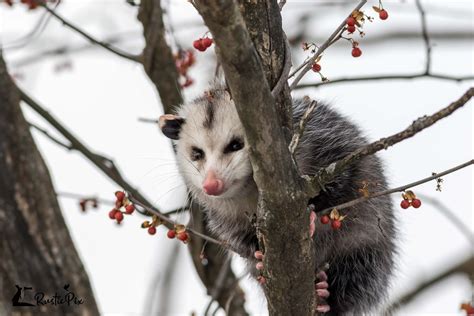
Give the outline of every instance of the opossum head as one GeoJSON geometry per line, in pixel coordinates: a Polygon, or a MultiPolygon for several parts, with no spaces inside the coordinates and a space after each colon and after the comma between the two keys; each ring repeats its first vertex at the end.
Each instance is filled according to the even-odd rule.
{"type": "Polygon", "coordinates": [[[252,170],[245,142],[243,129],[234,105],[229,93],[222,88],[205,93],[203,97],[199,98],[188,104],[182,105],[178,110],[176,115],[163,115],[160,119],[160,126],[163,134],[174,140],[179,168],[190,191],[201,200],[235,198],[244,193],[252,179],[252,170]]]}

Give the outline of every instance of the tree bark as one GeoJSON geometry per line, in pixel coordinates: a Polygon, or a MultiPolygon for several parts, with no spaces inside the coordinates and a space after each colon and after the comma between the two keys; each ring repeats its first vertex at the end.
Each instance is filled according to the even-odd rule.
{"type": "Polygon", "coordinates": [[[172,108],[182,103],[183,100],[179,83],[179,75],[174,62],[172,51],[167,42],[165,36],[165,31],[163,19],[163,12],[161,6],[161,0],[141,0],[138,19],[142,22],[146,45],[143,51],[143,64],[146,72],[156,87],[163,105],[165,113],[171,113],[172,108]]]}
{"type": "Polygon", "coordinates": [[[8,74],[3,58],[0,53],[0,231],[0,315],[36,315],[40,314],[55,315],[99,315],[98,310],[87,274],[72,241],[60,210],[49,172],[34,142],[20,108],[20,97],[8,74]],[[67,292],[63,287],[69,283],[68,290],[85,301],[79,305],[74,304],[48,305],[29,307],[12,307],[12,300],[17,291],[16,284],[20,287],[32,287],[32,289],[23,291],[20,300],[36,304],[33,294],[37,292],[45,292],[45,298],[56,294],[63,295],[67,292]]]}
{"type": "MultiPolygon", "coordinates": [[[[312,315],[315,307],[314,286],[314,248],[309,233],[309,213],[304,211],[309,197],[307,183],[299,175],[288,150],[287,136],[282,128],[281,111],[270,90],[270,85],[265,75],[265,69],[253,45],[244,20],[234,0],[195,0],[199,12],[212,33],[217,46],[216,50],[221,63],[241,121],[245,130],[245,135],[255,180],[259,190],[259,203],[257,213],[257,229],[261,248],[265,253],[264,265],[267,282],[265,289],[270,315],[312,315]]],[[[256,16],[265,17],[267,12],[260,12],[256,16]]]]}

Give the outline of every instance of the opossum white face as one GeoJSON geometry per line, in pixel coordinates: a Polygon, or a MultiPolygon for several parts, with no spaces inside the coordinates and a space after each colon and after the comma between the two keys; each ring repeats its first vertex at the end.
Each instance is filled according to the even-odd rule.
{"type": "Polygon", "coordinates": [[[179,168],[189,188],[199,199],[224,199],[233,198],[244,192],[244,188],[252,181],[252,170],[244,139],[243,129],[232,101],[228,93],[224,91],[217,91],[180,108],[177,115],[165,115],[160,118],[160,126],[165,135],[175,140],[179,168]]]}

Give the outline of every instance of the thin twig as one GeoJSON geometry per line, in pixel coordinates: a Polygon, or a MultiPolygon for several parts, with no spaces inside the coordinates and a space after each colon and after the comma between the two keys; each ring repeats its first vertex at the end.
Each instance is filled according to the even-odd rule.
{"type": "Polygon", "coordinates": [[[56,195],[63,198],[67,198],[79,200],[94,200],[100,203],[108,205],[115,205],[115,201],[101,198],[94,196],[85,196],[81,194],[66,192],[56,191],[56,195]]]}
{"type": "MultiPolygon", "coordinates": [[[[155,215],[162,221],[172,226],[173,227],[181,224],[171,219],[160,212],[159,210],[145,202],[135,197],[131,192],[127,192],[129,200],[136,205],[140,206],[145,210],[155,215]]],[[[215,239],[211,237],[205,235],[191,228],[186,227],[186,231],[205,240],[224,247],[229,248],[228,244],[215,239]]]]}
{"type": "Polygon", "coordinates": [[[291,50],[289,42],[287,38],[286,34],[283,33],[283,35],[285,43],[285,58],[283,68],[281,72],[280,79],[279,77],[278,81],[272,90],[272,94],[274,98],[277,98],[283,88],[287,82],[289,77],[289,73],[291,69],[292,64],[291,57],[291,50]]]}
{"type": "Polygon", "coordinates": [[[134,55],[124,52],[119,49],[114,47],[108,43],[100,41],[96,39],[78,27],[73,24],[69,22],[61,16],[54,10],[50,8],[45,4],[39,4],[53,16],[60,21],[66,26],[75,31],[93,43],[104,48],[109,51],[119,56],[135,62],[141,62],[140,57],[136,55],[134,55]]]}
{"type": "Polygon", "coordinates": [[[407,293],[392,303],[390,305],[381,315],[393,315],[393,312],[400,308],[401,306],[406,305],[415,299],[418,295],[422,293],[427,289],[448,277],[452,275],[460,273],[470,276],[474,274],[474,257],[470,257],[457,265],[450,268],[438,274],[433,277],[422,282],[412,290],[407,293]]]}
{"type": "Polygon", "coordinates": [[[73,149],[72,145],[64,143],[53,136],[46,130],[30,122],[28,122],[29,126],[36,130],[40,132],[52,141],[58,145],[68,150],[73,150],[73,149]]]}
{"type": "Polygon", "coordinates": [[[302,89],[307,88],[316,88],[321,86],[325,86],[335,84],[354,82],[376,81],[381,80],[405,80],[423,78],[428,78],[459,82],[463,81],[474,80],[474,76],[463,76],[457,77],[448,75],[436,74],[426,74],[424,71],[423,73],[411,74],[399,75],[395,74],[391,75],[381,75],[369,76],[353,77],[337,78],[337,79],[314,83],[302,84],[295,87],[294,90],[302,89]]]}
{"type": "Polygon", "coordinates": [[[289,149],[291,154],[294,155],[294,153],[299,144],[300,139],[302,136],[304,132],[306,125],[307,122],[310,116],[316,107],[317,106],[317,102],[313,100],[309,104],[299,122],[297,129],[293,135],[292,139],[289,145],[289,149]]]}
{"type": "Polygon", "coordinates": [[[215,283],[210,291],[211,298],[205,310],[204,315],[207,316],[214,301],[216,301],[224,287],[224,283],[226,279],[228,273],[230,269],[231,258],[232,258],[230,254],[227,254],[227,256],[223,264],[215,281],[215,283]]]}
{"type": "Polygon", "coordinates": [[[417,119],[406,129],[398,133],[374,142],[366,146],[360,148],[356,150],[342,159],[332,163],[327,167],[320,169],[310,180],[316,193],[328,183],[332,181],[336,175],[340,173],[350,164],[366,156],[371,155],[383,149],[385,149],[411,137],[434,124],[438,121],[450,115],[457,110],[462,107],[471,99],[474,94],[474,88],[471,87],[457,100],[453,102],[448,106],[429,116],[424,116],[417,119]]]}
{"type": "Polygon", "coordinates": [[[356,205],[371,199],[390,194],[404,191],[408,189],[422,184],[436,179],[443,176],[454,172],[474,164],[474,159],[454,167],[426,178],[404,185],[394,188],[378,192],[365,196],[334,206],[324,209],[317,214],[325,214],[329,213],[333,209],[342,210],[356,205]]]}
{"type": "Polygon", "coordinates": [[[424,41],[426,53],[426,55],[425,74],[429,74],[431,69],[431,47],[430,40],[427,28],[426,15],[420,0],[416,0],[416,5],[418,10],[420,14],[422,30],[422,36],[424,41]]]}
{"type": "MultiPolygon", "coordinates": [[[[290,90],[293,90],[298,84],[306,73],[311,69],[312,65],[316,60],[328,47],[334,43],[334,39],[338,37],[341,33],[346,25],[347,15],[338,27],[322,45],[318,47],[317,51],[307,60],[294,70],[294,72],[289,76],[290,78],[294,75],[299,72],[298,76],[294,80],[290,86],[290,90]]],[[[366,4],[367,0],[361,0],[359,3],[351,12],[359,10],[366,4]]]]}
{"type": "MultiPolygon", "coordinates": [[[[126,180],[124,178],[112,160],[92,151],[81,142],[64,126],[57,120],[37,102],[34,100],[18,87],[17,88],[20,94],[22,100],[49,123],[53,127],[66,139],[70,142],[70,146],[69,150],[75,150],[81,153],[107,176],[113,181],[125,190],[129,192],[135,197],[149,205],[152,205],[143,195],[126,180]]],[[[155,208],[155,213],[159,211],[155,208]]],[[[161,216],[166,216],[165,214],[161,214],[161,216]]],[[[169,224],[170,228],[173,226],[169,224]]],[[[168,213],[169,216],[172,213],[168,213]]],[[[177,211],[172,211],[173,213],[177,211]]]]}

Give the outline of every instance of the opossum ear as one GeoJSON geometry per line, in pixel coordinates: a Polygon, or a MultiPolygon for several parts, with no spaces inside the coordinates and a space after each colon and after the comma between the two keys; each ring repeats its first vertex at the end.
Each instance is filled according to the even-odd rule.
{"type": "Polygon", "coordinates": [[[166,114],[159,117],[159,126],[162,131],[164,135],[171,139],[178,140],[182,124],[186,123],[185,122],[185,119],[181,117],[174,115],[170,114],[166,114]]]}

